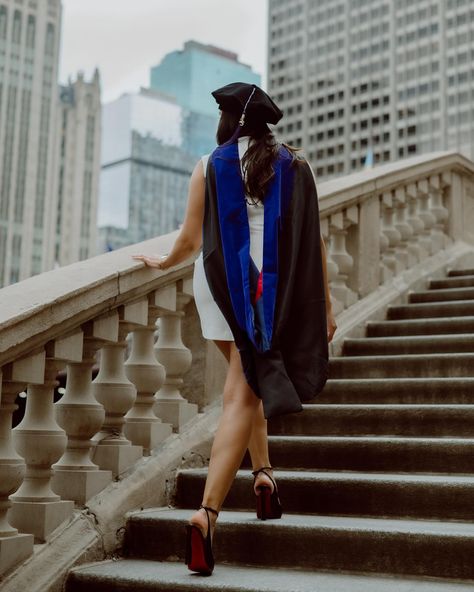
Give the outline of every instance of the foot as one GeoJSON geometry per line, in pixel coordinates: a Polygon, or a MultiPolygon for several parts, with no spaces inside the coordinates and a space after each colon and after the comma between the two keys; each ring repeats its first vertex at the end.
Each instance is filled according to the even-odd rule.
{"type": "MultiPolygon", "coordinates": [[[[189,523],[198,527],[201,531],[205,539],[206,538],[208,529],[208,522],[205,509],[201,508],[196,511],[190,519],[189,523]]],[[[213,535],[217,518],[215,514],[209,511],[209,516],[211,527],[211,541],[213,536],[213,535]]]]}
{"type": "MultiPolygon", "coordinates": [[[[256,495],[260,495],[261,491],[257,488],[261,486],[270,488],[271,493],[273,494],[274,486],[271,480],[264,472],[260,472],[255,478],[254,485],[254,490],[256,495]]],[[[265,472],[273,478],[273,469],[265,469],[265,472]]]]}

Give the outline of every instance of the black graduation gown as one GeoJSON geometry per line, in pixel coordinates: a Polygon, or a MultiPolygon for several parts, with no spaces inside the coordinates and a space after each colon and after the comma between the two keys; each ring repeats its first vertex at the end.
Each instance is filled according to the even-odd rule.
{"type": "Polygon", "coordinates": [[[328,377],[328,353],[325,297],[321,254],[318,198],[313,175],[306,160],[294,156],[282,145],[279,157],[273,166],[276,173],[264,202],[263,306],[259,313],[251,306],[249,292],[256,290],[253,284],[255,267],[249,256],[248,220],[237,142],[216,147],[207,164],[203,232],[203,263],[210,291],[228,323],[238,348],[247,382],[263,403],[265,417],[269,418],[302,410],[302,402],[311,399],[321,391],[328,377]],[[260,339],[262,313],[264,320],[266,339],[260,339]]]}

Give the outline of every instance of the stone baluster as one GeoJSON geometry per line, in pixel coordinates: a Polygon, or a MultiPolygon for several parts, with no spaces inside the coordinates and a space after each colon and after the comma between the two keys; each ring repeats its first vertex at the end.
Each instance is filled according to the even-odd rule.
{"type": "Polygon", "coordinates": [[[381,231],[388,241],[388,248],[384,249],[383,261],[383,265],[389,269],[392,276],[395,276],[403,270],[403,263],[398,254],[397,249],[401,241],[401,234],[394,224],[394,216],[393,197],[391,192],[384,192],[381,197],[382,224],[381,231]]]}
{"type": "Polygon", "coordinates": [[[33,554],[34,546],[34,535],[29,533],[20,533],[10,522],[10,510],[12,503],[9,498],[20,486],[25,476],[26,468],[24,460],[16,451],[13,445],[12,432],[12,414],[18,407],[15,403],[16,396],[23,391],[27,383],[43,382],[45,367],[45,353],[43,351],[14,362],[4,367],[0,375],[0,576],[4,576],[17,565],[33,554]]]}
{"type": "Polygon", "coordinates": [[[176,297],[174,287],[172,291],[168,287],[149,294],[148,309],[148,326],[136,328],[132,334],[132,344],[131,353],[125,364],[125,371],[128,378],[135,386],[137,391],[137,396],[133,406],[125,417],[125,435],[133,444],[142,446],[144,455],[148,456],[155,447],[172,433],[172,425],[164,423],[155,415],[153,408],[155,401],[155,392],[161,388],[165,380],[166,373],[163,365],[159,363],[156,357],[154,347],[154,339],[156,328],[156,321],[159,315],[174,306],[176,297]]]}
{"type": "Polygon", "coordinates": [[[432,231],[432,235],[435,251],[438,251],[445,248],[449,244],[449,240],[446,234],[446,224],[449,213],[443,202],[443,196],[444,192],[441,183],[440,175],[431,175],[428,180],[430,197],[429,202],[429,210],[434,217],[435,221],[432,231]]]}
{"type": "Polygon", "coordinates": [[[111,470],[115,479],[135,463],[143,454],[143,446],[133,445],[124,435],[125,416],[132,407],[136,398],[136,388],[126,376],[124,363],[127,346],[126,337],[129,332],[139,326],[146,326],[148,322],[148,303],[146,298],[139,301],[119,307],[119,321],[118,342],[105,344],[101,350],[100,368],[97,376],[92,383],[92,387],[95,398],[105,407],[105,419],[101,429],[92,439],[96,445],[92,455],[92,460],[98,464],[101,468],[111,470]]]}
{"type": "Polygon", "coordinates": [[[422,261],[424,259],[428,256],[428,252],[420,241],[420,238],[424,229],[424,224],[418,213],[418,191],[416,183],[411,183],[406,186],[405,191],[408,207],[408,211],[406,221],[411,227],[413,232],[411,236],[408,240],[408,249],[416,262],[422,261]]]}
{"type": "Polygon", "coordinates": [[[446,230],[448,238],[451,244],[455,240],[465,240],[468,238],[467,242],[472,242],[468,237],[474,230],[474,224],[470,224],[469,215],[466,220],[463,184],[464,186],[463,178],[459,171],[447,170],[441,173],[442,185],[445,190],[445,196],[444,203],[448,210],[449,214],[446,226],[446,230]],[[465,235],[465,227],[470,228],[465,235]]]}
{"type": "Polygon", "coordinates": [[[326,247],[326,261],[328,281],[330,288],[331,301],[332,305],[332,309],[334,316],[337,316],[344,308],[343,304],[337,298],[336,294],[333,292],[332,287],[338,275],[339,270],[337,265],[331,256],[330,242],[329,219],[327,217],[321,219],[320,224],[320,231],[326,247]]]}
{"type": "Polygon", "coordinates": [[[401,237],[398,249],[399,255],[403,262],[405,268],[410,268],[418,261],[412,251],[411,253],[409,241],[413,236],[413,229],[407,221],[407,200],[404,186],[402,186],[395,189],[393,197],[393,205],[395,206],[394,219],[394,226],[399,232],[401,237]]]}
{"type": "Polygon", "coordinates": [[[184,314],[183,308],[192,297],[192,280],[188,279],[181,282],[181,288],[178,292],[176,285],[169,287],[167,307],[160,315],[159,319],[158,340],[155,346],[156,358],[166,369],[166,377],[164,383],[157,393],[154,408],[156,415],[166,422],[171,424],[174,430],[179,432],[185,424],[197,414],[197,405],[189,403],[181,394],[180,390],[185,372],[191,367],[192,355],[189,349],[183,345],[181,334],[181,325],[184,314]]]}
{"type": "Polygon", "coordinates": [[[55,421],[54,404],[54,389],[59,384],[56,378],[58,371],[67,363],[82,360],[83,336],[81,331],[47,343],[45,349],[46,357],[43,384],[28,384],[25,414],[20,424],[13,429],[13,442],[18,453],[25,459],[26,465],[25,479],[16,493],[9,497],[13,503],[10,512],[10,520],[12,525],[21,531],[33,534],[37,542],[45,542],[49,536],[62,522],[71,517],[74,507],[74,501],[61,499],[52,489],[53,470],[51,465],[61,457],[67,445],[67,438],[65,433],[55,421]]]}
{"type": "Polygon", "coordinates": [[[55,472],[52,482],[53,490],[64,499],[71,499],[81,506],[85,505],[88,500],[107,486],[112,480],[112,470],[103,470],[91,460],[91,452],[94,444],[91,438],[99,431],[104,421],[105,415],[104,407],[95,399],[92,390],[92,370],[95,363],[95,355],[97,350],[108,342],[116,342],[118,338],[119,317],[116,312],[111,315],[100,317],[85,324],[83,328],[84,334],[83,356],[81,361],[68,364],[65,394],[55,405],[56,419],[58,423],[65,431],[68,437],[67,447],[61,459],[52,466],[55,472]]]}
{"type": "Polygon", "coordinates": [[[380,229],[379,240],[380,252],[379,273],[379,277],[380,285],[388,281],[393,277],[393,273],[391,269],[387,266],[386,258],[390,256],[388,250],[390,246],[389,240],[387,236],[383,231],[382,219],[380,222],[380,229]]]}
{"type": "Polygon", "coordinates": [[[372,194],[359,204],[348,209],[345,214],[352,222],[352,227],[349,227],[347,247],[354,260],[353,270],[350,278],[349,285],[357,294],[359,298],[363,298],[375,290],[380,285],[380,235],[379,231],[380,221],[380,204],[378,194],[372,194]]]}
{"type": "Polygon", "coordinates": [[[345,309],[357,301],[357,294],[349,288],[349,277],[353,269],[354,264],[353,259],[346,249],[346,240],[348,227],[353,223],[346,213],[342,212],[338,212],[330,216],[330,229],[331,235],[330,254],[331,258],[336,264],[338,268],[338,274],[331,286],[331,292],[343,305],[345,309]]]}
{"type": "Polygon", "coordinates": [[[429,209],[429,187],[427,179],[423,179],[417,182],[418,196],[418,216],[423,223],[424,227],[420,236],[420,243],[423,249],[430,255],[435,252],[435,247],[432,235],[432,229],[436,223],[436,219],[432,212],[429,209]]]}

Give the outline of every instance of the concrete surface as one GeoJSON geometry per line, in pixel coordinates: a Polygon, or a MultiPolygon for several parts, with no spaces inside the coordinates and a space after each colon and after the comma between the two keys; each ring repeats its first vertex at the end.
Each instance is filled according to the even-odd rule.
{"type": "MultiPolygon", "coordinates": [[[[299,567],[305,569],[344,569],[410,575],[428,575],[436,577],[474,578],[474,523],[463,522],[334,516],[285,514],[281,520],[259,521],[254,512],[223,511],[219,516],[219,527],[216,531],[214,539],[216,561],[259,566],[299,567]]],[[[126,548],[130,556],[160,560],[184,560],[184,525],[193,511],[172,509],[153,509],[131,515],[127,524],[126,548]]]]}
{"type": "Polygon", "coordinates": [[[190,592],[195,590],[238,592],[473,592],[474,583],[426,578],[383,577],[350,573],[329,573],[299,570],[269,569],[218,564],[211,577],[201,577],[188,572],[184,564],[160,562],[141,559],[127,559],[114,562],[106,562],[88,567],[75,568],[70,574],[68,579],[67,592],[89,592],[97,590],[104,592],[143,592],[152,590],[158,592],[190,592]]]}

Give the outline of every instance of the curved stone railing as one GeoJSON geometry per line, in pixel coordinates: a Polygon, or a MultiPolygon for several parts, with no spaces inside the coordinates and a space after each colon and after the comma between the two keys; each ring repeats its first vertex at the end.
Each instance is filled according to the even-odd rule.
{"type": "Polygon", "coordinates": [[[474,244],[474,163],[454,152],[441,152],[420,156],[380,166],[321,184],[319,188],[321,225],[321,232],[328,244],[328,274],[330,278],[333,307],[337,314],[367,295],[404,270],[444,249],[456,240],[474,244]]]}
{"type": "MultiPolygon", "coordinates": [[[[0,367],[1,371],[0,442],[0,575],[33,553],[33,542],[44,542],[71,514],[156,447],[174,431],[181,431],[188,421],[219,395],[222,384],[214,378],[221,360],[214,345],[203,341],[192,298],[193,259],[164,272],[149,269],[131,259],[132,252],[161,253],[168,252],[178,232],[36,276],[0,290],[0,367]],[[26,391],[26,409],[22,421],[12,430],[12,415],[18,394],[26,391]],[[54,402],[58,370],[67,370],[66,390],[62,398],[54,402]],[[92,367],[99,360],[99,373],[92,381],[92,367]],[[181,331],[184,326],[190,349],[183,344],[181,331]]],[[[335,313],[340,313],[405,270],[413,267],[458,240],[474,245],[474,164],[457,153],[436,153],[382,166],[319,185],[321,232],[328,246],[328,270],[335,313]]]]}

